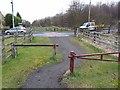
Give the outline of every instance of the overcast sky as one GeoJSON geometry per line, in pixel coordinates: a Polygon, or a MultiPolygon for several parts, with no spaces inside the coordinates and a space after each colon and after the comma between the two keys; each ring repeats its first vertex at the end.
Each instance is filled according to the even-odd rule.
{"type": "MultiPolygon", "coordinates": [[[[53,16],[62,12],[65,12],[69,7],[69,6],[73,0],[13,0],[14,4],[14,14],[15,16],[17,12],[19,12],[22,18],[31,22],[35,21],[33,20],[44,18],[49,16],[53,16]]],[[[11,13],[12,11],[11,2],[10,4],[11,0],[0,0],[0,10],[3,14],[4,15],[8,14],[6,13],[11,13]]],[[[102,1],[103,3],[107,2],[111,2],[112,0],[106,1],[108,0],[91,0],[92,4],[96,4],[96,2],[98,2],[102,1]]],[[[89,2],[89,0],[75,0],[78,1],[88,4],[89,2]]],[[[114,0],[114,1],[118,2],[120,0],[114,0]]]]}

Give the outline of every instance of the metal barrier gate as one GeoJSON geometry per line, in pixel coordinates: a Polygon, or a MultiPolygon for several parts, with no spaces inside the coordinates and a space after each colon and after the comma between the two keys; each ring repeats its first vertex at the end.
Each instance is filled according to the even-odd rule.
{"type": "Polygon", "coordinates": [[[74,60],[75,58],[80,59],[93,60],[103,61],[112,62],[120,62],[120,52],[104,53],[93,54],[89,54],[77,55],[76,55],[74,51],[71,51],[69,56],[67,57],[70,58],[70,71],[72,75],[74,72],[74,60]],[[107,59],[109,60],[105,59],[104,60],[104,55],[110,55],[111,54],[118,54],[118,59],[117,60],[113,60],[107,59]],[[100,56],[100,58],[88,58],[91,56],[100,56]]]}
{"type": "MultiPolygon", "coordinates": [[[[29,47],[33,46],[37,46],[48,47],[53,47],[54,51],[54,55],[56,55],[56,47],[60,46],[57,44],[44,44],[34,43],[30,43],[28,44],[13,44],[14,47],[21,46],[31,46],[29,47]]],[[[14,51],[14,58],[16,55],[16,51],[14,51]]]]}

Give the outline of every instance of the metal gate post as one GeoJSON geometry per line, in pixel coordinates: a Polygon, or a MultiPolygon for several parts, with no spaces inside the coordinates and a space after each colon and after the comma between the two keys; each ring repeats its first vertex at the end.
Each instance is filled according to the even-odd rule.
{"type": "Polygon", "coordinates": [[[71,51],[70,54],[70,58],[69,56],[70,60],[70,73],[73,74],[74,72],[74,55],[75,55],[74,51],[71,51]]]}
{"type": "Polygon", "coordinates": [[[54,51],[54,55],[56,55],[56,44],[53,45],[54,51]]]}
{"type": "Polygon", "coordinates": [[[118,62],[120,62],[120,54],[119,52],[118,58],[118,62]]]}

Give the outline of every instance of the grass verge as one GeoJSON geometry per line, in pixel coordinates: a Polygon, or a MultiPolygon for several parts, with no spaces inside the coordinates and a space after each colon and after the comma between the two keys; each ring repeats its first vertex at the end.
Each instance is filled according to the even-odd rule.
{"type": "MultiPolygon", "coordinates": [[[[65,77],[64,79],[63,77],[62,83],[67,84],[68,87],[71,88],[118,88],[118,63],[113,62],[109,62],[93,61],[84,61],[86,60],[82,61],[80,65],[76,68],[75,67],[75,71],[74,75],[65,77]]],[[[104,51],[93,46],[88,43],[86,43],[76,38],[71,38],[71,39],[74,43],[78,43],[80,46],[84,47],[87,53],[99,53],[104,52],[104,51]]],[[[117,58],[113,56],[108,56],[110,55],[106,56],[106,58],[115,58],[113,59],[117,58]]]]}
{"type": "MultiPolygon", "coordinates": [[[[59,62],[59,61],[62,60],[62,56],[63,57],[61,53],[58,51],[57,50],[57,54],[54,58],[53,55],[53,48],[51,47],[18,47],[18,53],[16,58],[14,59],[7,60],[7,62],[3,65],[2,66],[2,88],[18,88],[22,86],[29,75],[33,72],[39,68],[45,66],[43,65],[51,64],[59,62]]],[[[48,38],[34,37],[32,41],[32,43],[39,43],[43,44],[50,43],[50,40],[48,38]]]]}
{"type": "MultiPolygon", "coordinates": [[[[2,86],[2,57],[0,57],[0,90],[1,90],[2,86]]],[[[0,54],[1,54],[1,53],[0,52],[0,54]]]]}
{"type": "MultiPolygon", "coordinates": [[[[2,56],[0,56],[0,90],[1,90],[2,86],[2,56]]],[[[0,47],[0,55],[2,55],[2,49],[1,51],[2,44],[1,46],[2,42],[2,36],[0,36],[0,44],[1,42],[0,47]]]]}

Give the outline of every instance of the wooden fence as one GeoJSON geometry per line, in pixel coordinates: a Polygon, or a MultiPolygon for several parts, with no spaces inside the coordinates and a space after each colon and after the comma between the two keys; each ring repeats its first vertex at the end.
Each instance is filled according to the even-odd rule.
{"type": "Polygon", "coordinates": [[[103,48],[110,51],[118,51],[120,47],[120,36],[117,35],[103,34],[95,32],[83,31],[85,32],[81,32],[78,34],[78,38],[80,38],[80,39],[90,43],[94,45],[102,48],[103,50],[103,48]]]}
{"type": "Polygon", "coordinates": [[[32,38],[32,33],[33,35],[32,29],[28,30],[27,29],[27,33],[19,34],[18,33],[14,33],[14,35],[4,35],[2,32],[2,48],[1,46],[2,52],[2,56],[1,54],[2,58],[2,63],[3,63],[7,62],[5,61],[12,57],[13,59],[16,55],[17,51],[17,47],[14,47],[13,44],[20,43],[22,44],[23,43],[31,42],[32,38]]]}
{"type": "MultiPolygon", "coordinates": [[[[1,35],[2,31],[1,29],[0,32],[0,59],[2,62],[2,33],[1,35]]],[[[0,61],[0,63],[1,63],[1,62],[0,61]]]]}

